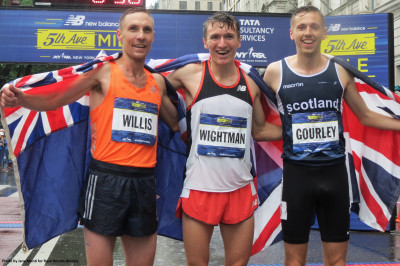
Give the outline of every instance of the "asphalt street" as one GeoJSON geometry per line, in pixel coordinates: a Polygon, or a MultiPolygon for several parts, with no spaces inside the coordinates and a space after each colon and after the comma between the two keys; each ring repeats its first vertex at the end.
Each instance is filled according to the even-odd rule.
{"type": "MultiPolygon", "coordinates": [[[[21,217],[19,211],[19,200],[13,172],[0,172],[0,260],[3,265],[12,266],[25,265],[44,266],[86,265],[83,237],[83,230],[80,226],[75,230],[57,237],[38,247],[27,252],[22,252],[21,245],[23,236],[22,232],[21,217]]],[[[348,256],[348,264],[392,264],[400,261],[400,232],[398,223],[395,230],[382,233],[374,231],[351,231],[348,256]]],[[[185,254],[183,245],[181,241],[159,236],[158,238],[155,265],[172,266],[185,265],[185,254]]],[[[282,265],[284,257],[283,243],[280,242],[251,257],[248,265],[282,265]]],[[[310,238],[307,264],[323,264],[321,244],[318,230],[312,230],[310,238]]],[[[224,265],[224,253],[222,240],[217,226],[211,242],[210,251],[211,256],[209,265],[224,265]]],[[[114,266],[124,265],[123,252],[118,240],[114,252],[114,266]]]]}

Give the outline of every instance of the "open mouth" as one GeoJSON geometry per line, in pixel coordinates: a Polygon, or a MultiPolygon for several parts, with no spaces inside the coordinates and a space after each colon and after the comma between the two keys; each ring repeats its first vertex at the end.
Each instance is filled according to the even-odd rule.
{"type": "Polygon", "coordinates": [[[146,45],[144,44],[135,44],[137,45],[133,44],[132,46],[136,48],[146,48],[146,45]]]}
{"type": "Polygon", "coordinates": [[[216,53],[219,55],[226,55],[230,52],[228,51],[217,51],[216,53]]]}
{"type": "Polygon", "coordinates": [[[306,39],[308,40],[303,40],[301,41],[305,44],[308,44],[309,45],[314,43],[314,40],[306,39]]]}

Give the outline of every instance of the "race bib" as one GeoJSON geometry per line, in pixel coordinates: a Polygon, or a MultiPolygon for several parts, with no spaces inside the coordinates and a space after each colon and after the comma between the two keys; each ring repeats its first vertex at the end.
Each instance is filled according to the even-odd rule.
{"type": "Polygon", "coordinates": [[[313,153],[326,150],[335,150],[339,148],[339,126],[337,113],[334,111],[328,111],[324,112],[302,113],[292,114],[292,124],[293,146],[293,153],[302,153],[304,152],[313,153]]]}
{"type": "Polygon", "coordinates": [[[198,144],[197,151],[199,155],[217,157],[221,157],[244,158],[246,140],[247,122],[247,118],[230,116],[224,116],[208,114],[201,114],[200,119],[200,123],[198,135],[198,144]]]}
{"type": "Polygon", "coordinates": [[[112,141],[124,142],[148,145],[154,145],[156,141],[157,137],[158,113],[158,106],[155,104],[147,102],[123,98],[116,98],[114,104],[112,127],[112,141]]]}

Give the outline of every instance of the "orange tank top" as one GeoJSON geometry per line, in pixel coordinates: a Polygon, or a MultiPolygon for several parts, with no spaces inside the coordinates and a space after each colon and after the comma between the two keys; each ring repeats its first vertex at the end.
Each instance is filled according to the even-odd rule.
{"type": "Polygon", "coordinates": [[[118,66],[115,62],[110,62],[111,66],[110,86],[107,94],[104,100],[100,105],[90,112],[91,138],[91,151],[93,158],[105,162],[121,165],[135,167],[154,167],[156,163],[157,140],[158,124],[158,117],[161,101],[161,96],[158,87],[154,78],[150,72],[145,70],[147,78],[146,84],[144,88],[137,88],[128,81],[118,66]]]}

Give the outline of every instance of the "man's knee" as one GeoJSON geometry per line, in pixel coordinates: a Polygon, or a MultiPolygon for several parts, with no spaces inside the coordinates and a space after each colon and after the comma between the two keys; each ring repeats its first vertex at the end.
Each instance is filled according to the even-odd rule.
{"type": "Polygon", "coordinates": [[[323,242],[324,262],[325,265],[332,266],[345,266],[346,264],[346,260],[348,244],[348,241],[344,242],[323,242]]]}
{"type": "Polygon", "coordinates": [[[157,234],[156,233],[149,236],[143,237],[134,237],[125,235],[120,238],[123,248],[125,256],[127,266],[148,266],[152,266],[154,263],[155,254],[156,252],[157,234]]]}
{"type": "Polygon", "coordinates": [[[301,266],[306,264],[306,259],[307,253],[308,243],[300,244],[290,244],[285,242],[284,244],[285,248],[285,261],[284,265],[287,266],[301,266]]]}

